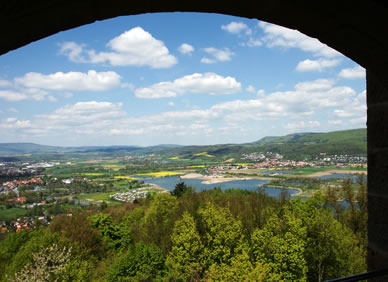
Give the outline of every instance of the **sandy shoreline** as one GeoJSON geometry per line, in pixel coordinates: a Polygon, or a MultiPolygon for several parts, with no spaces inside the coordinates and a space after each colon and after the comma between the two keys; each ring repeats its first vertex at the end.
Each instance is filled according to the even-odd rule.
{"type": "Polygon", "coordinates": [[[329,170],[327,171],[319,172],[308,175],[305,176],[310,177],[319,177],[337,173],[340,174],[354,174],[359,173],[367,175],[367,171],[351,170],[329,170]]]}
{"type": "Polygon", "coordinates": [[[232,181],[239,180],[249,180],[254,178],[249,178],[233,177],[213,176],[206,176],[201,174],[193,173],[189,173],[191,174],[187,174],[180,177],[182,179],[200,179],[203,181],[200,183],[205,184],[214,184],[232,181]]]}
{"type": "Polygon", "coordinates": [[[159,185],[148,183],[149,187],[150,185],[152,189],[158,190],[164,192],[169,192],[169,190],[165,188],[159,186],[159,185]]]}

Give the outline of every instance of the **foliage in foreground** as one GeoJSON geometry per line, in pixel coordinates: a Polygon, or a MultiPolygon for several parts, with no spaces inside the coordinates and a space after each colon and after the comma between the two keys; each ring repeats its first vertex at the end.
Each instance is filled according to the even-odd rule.
{"type": "Polygon", "coordinates": [[[353,203],[347,208],[338,208],[333,200],[335,193],[329,193],[328,197],[318,194],[307,200],[274,199],[261,193],[237,190],[223,191],[218,189],[196,193],[181,186],[177,197],[166,193],[159,194],[150,199],[145,199],[136,204],[127,204],[109,208],[95,215],[78,214],[57,216],[50,228],[12,234],[0,243],[0,281],[15,280],[26,281],[25,277],[39,277],[39,281],[186,281],[191,280],[214,281],[321,281],[365,271],[366,213],[366,203],[361,194],[352,196],[350,191],[346,190],[345,183],[344,188],[350,199],[358,199],[359,209],[353,203]]]}

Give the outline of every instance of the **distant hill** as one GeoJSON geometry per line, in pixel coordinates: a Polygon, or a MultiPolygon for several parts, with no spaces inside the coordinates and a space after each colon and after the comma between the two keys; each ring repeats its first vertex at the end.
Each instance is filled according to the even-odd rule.
{"type": "Polygon", "coordinates": [[[150,153],[159,151],[171,148],[181,147],[180,145],[166,144],[154,146],[145,147],[135,146],[119,145],[111,146],[91,146],[69,147],[52,146],[48,145],[43,145],[32,143],[0,143],[0,155],[16,155],[36,153],[67,153],[82,152],[111,153],[123,151],[127,152],[140,151],[138,152],[150,153]]]}
{"type": "Polygon", "coordinates": [[[66,148],[55,146],[41,145],[33,143],[0,143],[0,154],[25,154],[29,153],[56,152],[61,152],[66,148]]]}
{"type": "Polygon", "coordinates": [[[254,152],[267,152],[269,151],[281,154],[290,159],[302,159],[316,156],[321,153],[325,153],[329,155],[339,155],[344,154],[362,156],[366,156],[367,144],[366,128],[359,129],[336,131],[325,133],[297,133],[284,136],[275,136],[265,137],[255,142],[242,144],[225,144],[201,146],[184,146],[169,144],[145,147],[135,146],[94,146],[72,147],[65,147],[41,145],[32,143],[0,143],[0,155],[12,155],[38,153],[79,153],[86,154],[90,152],[107,156],[119,156],[125,154],[152,154],[156,153],[167,158],[201,160],[238,158],[243,154],[248,154],[254,152]]]}

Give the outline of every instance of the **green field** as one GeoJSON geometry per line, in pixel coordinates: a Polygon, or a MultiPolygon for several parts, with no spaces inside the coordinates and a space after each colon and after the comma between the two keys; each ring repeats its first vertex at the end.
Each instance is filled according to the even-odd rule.
{"type": "Polygon", "coordinates": [[[309,167],[299,168],[294,171],[296,171],[295,175],[307,175],[319,172],[322,172],[332,170],[346,170],[359,171],[360,173],[368,171],[367,170],[367,168],[348,168],[350,167],[340,168],[336,167],[332,166],[334,167],[309,167]]]}
{"type": "Polygon", "coordinates": [[[27,212],[27,210],[20,208],[12,208],[8,209],[0,210],[0,220],[7,220],[14,219],[20,216],[24,216],[27,212]]]}
{"type": "Polygon", "coordinates": [[[118,192],[107,192],[105,193],[99,193],[83,194],[78,196],[78,199],[81,201],[86,201],[92,203],[98,203],[98,204],[104,201],[109,205],[117,205],[121,203],[110,199],[110,195],[117,193],[118,192]]]}

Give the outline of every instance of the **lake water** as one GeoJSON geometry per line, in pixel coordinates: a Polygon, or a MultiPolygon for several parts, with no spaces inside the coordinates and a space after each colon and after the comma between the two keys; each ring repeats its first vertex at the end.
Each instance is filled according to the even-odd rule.
{"type": "MultiPolygon", "coordinates": [[[[201,179],[180,179],[180,177],[174,176],[169,177],[165,177],[149,179],[141,179],[146,183],[155,184],[166,189],[170,191],[174,190],[176,183],[184,182],[186,185],[195,187],[197,192],[204,190],[208,190],[217,187],[221,187],[222,190],[237,188],[243,189],[245,190],[256,191],[258,187],[269,182],[269,180],[254,179],[246,180],[236,180],[225,182],[213,184],[203,184],[201,179]]],[[[270,196],[274,197],[278,197],[285,188],[279,188],[263,187],[264,191],[270,196]]],[[[298,191],[294,189],[286,189],[289,193],[291,195],[298,193],[298,191]]]]}
{"type": "MultiPolygon", "coordinates": [[[[350,178],[354,184],[355,183],[357,182],[357,175],[352,174],[338,173],[333,173],[329,175],[326,175],[319,177],[318,178],[323,180],[332,178],[350,178]]],[[[367,178],[365,174],[364,177],[365,182],[367,178]]]]}

